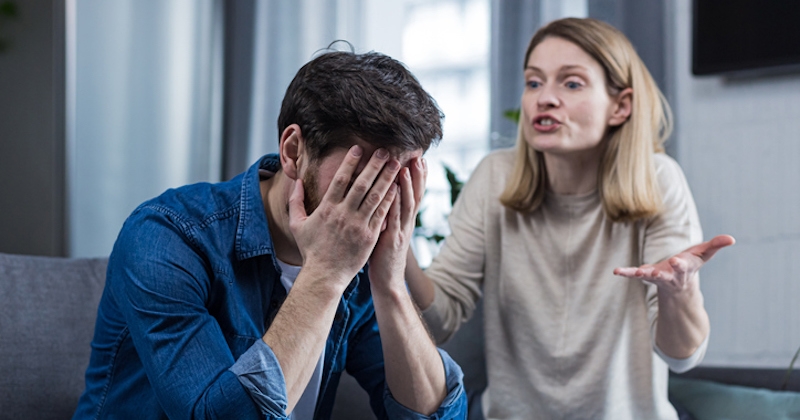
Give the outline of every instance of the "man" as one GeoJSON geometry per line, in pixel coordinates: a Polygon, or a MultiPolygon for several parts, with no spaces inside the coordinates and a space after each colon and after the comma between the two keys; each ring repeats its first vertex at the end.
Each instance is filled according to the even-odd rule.
{"type": "Polygon", "coordinates": [[[441,136],[441,114],[434,102],[402,64],[384,55],[335,52],[321,55],[301,68],[286,91],[279,119],[279,155],[268,155],[233,180],[218,184],[197,184],[175,189],[141,205],[124,224],[110,257],[106,288],[100,304],[85,388],[74,418],[235,418],[304,419],[329,417],[341,372],[346,369],[369,392],[372,409],[379,418],[465,418],[466,408],[460,369],[445,352],[436,350],[408,294],[404,279],[405,259],[426,177],[422,153],[441,136]]]}

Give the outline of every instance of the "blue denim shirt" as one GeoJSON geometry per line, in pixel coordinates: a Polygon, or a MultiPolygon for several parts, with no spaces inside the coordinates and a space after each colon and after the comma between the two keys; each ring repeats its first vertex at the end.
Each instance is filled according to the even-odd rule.
{"type": "MultiPolygon", "coordinates": [[[[73,418],[270,419],[286,419],[287,396],[282,370],[273,352],[261,339],[286,296],[275,256],[258,184],[265,171],[276,172],[280,166],[276,155],[267,155],[245,172],[228,182],[214,184],[202,183],[171,190],[139,206],[126,221],[111,253],[105,288],[99,307],[85,389],[73,418]],[[238,375],[259,378],[255,387],[244,388],[238,375]]],[[[341,373],[347,370],[369,394],[371,406],[378,418],[405,419],[445,419],[466,417],[466,401],[460,368],[446,353],[440,350],[445,370],[448,394],[438,411],[428,418],[397,404],[386,386],[381,342],[371,297],[367,270],[362,270],[352,281],[341,298],[325,348],[324,367],[315,418],[329,419],[341,373]]]]}

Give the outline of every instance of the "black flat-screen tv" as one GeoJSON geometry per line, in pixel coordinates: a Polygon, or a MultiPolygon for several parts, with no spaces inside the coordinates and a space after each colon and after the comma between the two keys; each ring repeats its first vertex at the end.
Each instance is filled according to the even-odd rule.
{"type": "Polygon", "coordinates": [[[693,0],[692,73],[698,75],[750,72],[761,70],[800,69],[800,0],[693,0]]]}

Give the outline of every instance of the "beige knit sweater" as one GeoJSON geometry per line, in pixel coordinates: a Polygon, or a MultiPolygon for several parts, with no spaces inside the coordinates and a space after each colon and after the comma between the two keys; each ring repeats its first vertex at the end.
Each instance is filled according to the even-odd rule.
{"type": "Polygon", "coordinates": [[[498,199],[513,164],[514,150],[501,150],[487,156],[471,176],[449,218],[452,232],[426,273],[435,281],[435,301],[423,314],[438,343],[447,340],[469,316],[483,293],[485,309],[484,327],[489,389],[483,400],[487,419],[674,419],[678,418],[667,397],[668,366],[653,350],[658,306],[655,286],[613,275],[613,268],[658,262],[700,242],[702,235],[695,205],[683,173],[675,161],[660,153],[654,159],[665,207],[659,216],[634,223],[614,223],[605,218],[598,192],[582,196],[547,195],[541,208],[527,215],[503,207],[498,199]]]}

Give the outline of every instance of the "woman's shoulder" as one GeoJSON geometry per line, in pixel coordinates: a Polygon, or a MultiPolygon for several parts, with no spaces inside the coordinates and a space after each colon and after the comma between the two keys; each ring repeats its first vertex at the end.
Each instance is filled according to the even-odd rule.
{"type": "Polygon", "coordinates": [[[497,185],[504,185],[505,181],[514,165],[515,155],[515,148],[501,149],[492,151],[482,158],[470,176],[469,183],[482,186],[491,186],[495,190],[497,185]]]}
{"type": "Polygon", "coordinates": [[[655,153],[653,159],[654,164],[657,172],[676,172],[674,171],[682,172],[680,166],[676,160],[670,156],[665,153],[655,153]]]}
{"type": "Polygon", "coordinates": [[[656,174],[659,182],[663,187],[673,183],[676,181],[684,181],[685,176],[678,162],[673,158],[664,153],[656,153],[653,158],[656,174]]]}
{"type": "Polygon", "coordinates": [[[507,174],[513,166],[516,156],[516,148],[512,147],[513,148],[505,148],[492,151],[484,157],[478,165],[475,171],[488,172],[499,174],[507,174]]]}
{"type": "Polygon", "coordinates": [[[470,201],[475,200],[483,201],[488,198],[492,198],[491,202],[499,200],[499,196],[503,189],[507,178],[513,166],[515,157],[514,149],[501,149],[492,151],[482,158],[471,174],[461,194],[469,198],[470,201]]]}
{"type": "Polygon", "coordinates": [[[687,196],[691,196],[691,192],[685,175],[677,161],[671,157],[663,153],[658,153],[654,155],[654,165],[658,182],[665,204],[676,201],[683,201],[687,196]]]}

